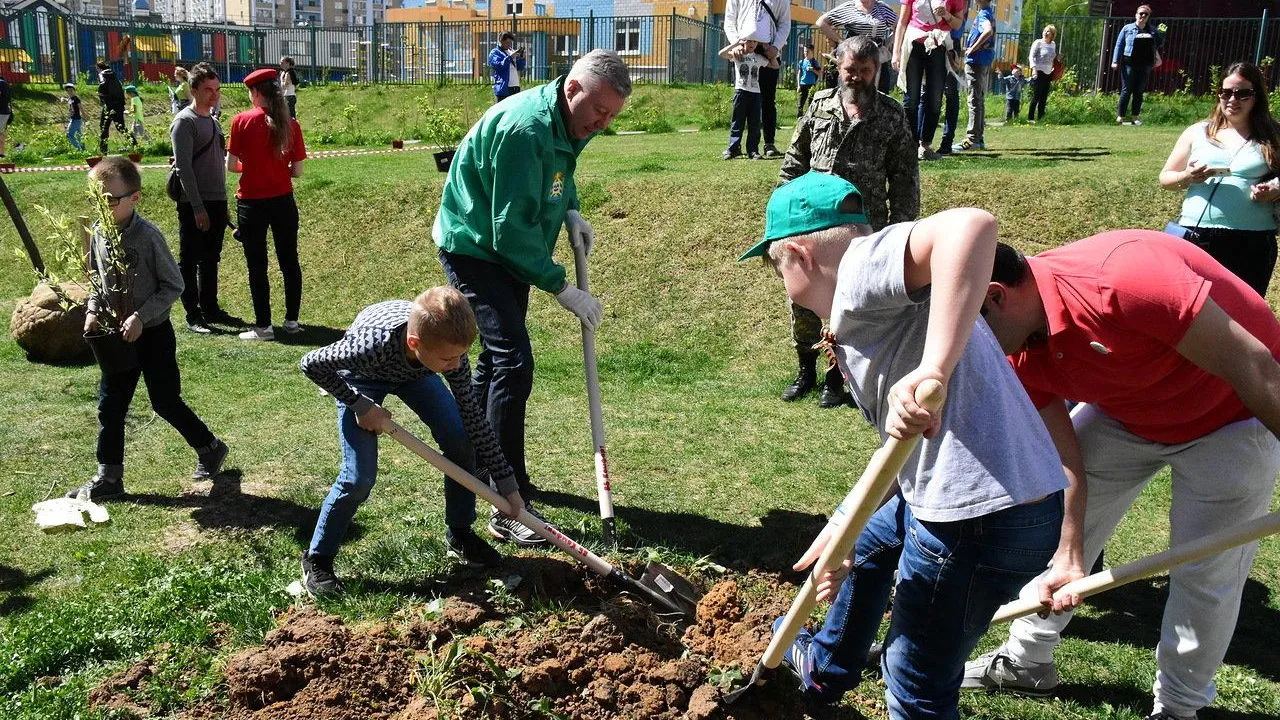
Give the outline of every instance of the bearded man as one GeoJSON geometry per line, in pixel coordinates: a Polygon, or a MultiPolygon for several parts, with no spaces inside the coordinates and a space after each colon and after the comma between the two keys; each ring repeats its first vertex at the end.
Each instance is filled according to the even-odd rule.
{"type": "MultiPolygon", "coordinates": [[[[800,119],[780,172],[780,185],[813,171],[836,175],[854,184],[864,199],[865,214],[874,232],[894,223],[916,220],[920,206],[920,185],[916,142],[901,104],[876,89],[880,66],[878,45],[868,36],[855,36],[842,41],[834,51],[840,79],[836,88],[817,92],[806,114],[800,119]]],[[[820,341],[821,321],[813,312],[791,301],[792,332],[799,368],[795,381],[782,394],[783,401],[794,401],[806,395],[816,386],[816,363],[819,352],[812,347],[820,341]]],[[[829,366],[819,401],[820,408],[832,408],[851,402],[838,367],[829,366]]]]}

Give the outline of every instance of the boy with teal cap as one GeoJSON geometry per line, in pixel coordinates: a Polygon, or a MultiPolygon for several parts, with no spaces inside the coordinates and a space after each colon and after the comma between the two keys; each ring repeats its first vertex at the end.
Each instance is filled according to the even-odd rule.
{"type": "MultiPolygon", "coordinates": [[[[760,256],[781,276],[791,299],[832,322],[833,351],[858,405],[884,437],[925,435],[898,478],[898,492],[876,512],[859,538],[853,555],[819,582],[819,599],[834,601],[819,632],[802,631],[783,660],[799,677],[806,700],[832,704],[857,684],[898,574],[893,612],[881,659],[889,714],[894,720],[955,719],[964,660],[984,633],[995,610],[1041,572],[1057,549],[1067,482],[1050,436],[987,325],[978,317],[994,262],[997,223],[989,213],[971,208],[948,210],[916,222],[899,223],[872,234],[863,213],[861,195],[853,184],[837,176],[811,172],[776,189],[767,206],[765,237],[739,259],[760,256]],[[928,378],[945,385],[949,398],[943,410],[933,414],[914,403],[915,388],[928,378]]],[[[794,567],[804,571],[819,557],[845,508],[842,503],[832,520],[794,567]]]]}

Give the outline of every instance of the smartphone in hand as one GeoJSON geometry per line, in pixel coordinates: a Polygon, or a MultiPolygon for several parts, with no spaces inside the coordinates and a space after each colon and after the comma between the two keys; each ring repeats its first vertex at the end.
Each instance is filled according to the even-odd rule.
{"type": "Polygon", "coordinates": [[[1209,167],[1205,169],[1208,176],[1216,176],[1221,177],[1230,175],[1231,171],[1230,167],[1224,166],[1220,166],[1216,167],[1209,167]]]}

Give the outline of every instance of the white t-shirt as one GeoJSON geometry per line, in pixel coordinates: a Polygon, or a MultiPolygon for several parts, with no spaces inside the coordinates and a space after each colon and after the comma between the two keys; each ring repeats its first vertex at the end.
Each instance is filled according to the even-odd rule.
{"type": "Polygon", "coordinates": [[[753,52],[735,62],[736,75],[735,80],[735,89],[755,93],[760,93],[759,70],[767,65],[768,61],[760,54],[753,52]]]}
{"type": "MultiPolygon", "coordinates": [[[[1059,456],[1043,422],[986,322],[978,317],[969,340],[950,379],[940,429],[935,437],[922,439],[897,479],[903,496],[917,518],[927,522],[950,522],[975,518],[1034,500],[1068,487],[1059,456]]],[[[913,223],[894,224],[875,234],[854,240],[840,263],[830,326],[836,338],[835,351],[858,405],[884,438],[888,410],[887,393],[891,386],[919,365],[924,350],[931,304],[930,287],[908,293],[906,288],[904,258],[913,223]]]]}
{"type": "Polygon", "coordinates": [[[509,88],[515,88],[520,87],[520,79],[516,64],[514,60],[509,64],[508,85],[509,88]]]}

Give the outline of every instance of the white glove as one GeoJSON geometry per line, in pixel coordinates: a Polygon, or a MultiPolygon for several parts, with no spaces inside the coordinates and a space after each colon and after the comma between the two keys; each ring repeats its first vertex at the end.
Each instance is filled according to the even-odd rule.
{"type": "Polygon", "coordinates": [[[567,212],[564,223],[572,246],[576,249],[582,249],[584,256],[590,256],[594,242],[594,231],[592,227],[582,216],[579,211],[571,209],[567,212]]]}
{"type": "Polygon", "coordinates": [[[602,312],[602,306],[600,302],[588,293],[571,284],[566,284],[562,290],[555,294],[557,301],[566,309],[574,313],[586,327],[594,331],[601,320],[602,312]]]}

